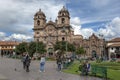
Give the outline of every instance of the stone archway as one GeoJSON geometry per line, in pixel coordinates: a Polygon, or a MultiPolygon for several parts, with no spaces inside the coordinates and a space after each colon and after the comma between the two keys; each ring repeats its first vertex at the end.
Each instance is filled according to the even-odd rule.
{"type": "Polygon", "coordinates": [[[115,51],[116,55],[116,58],[120,58],[120,51],[118,47],[115,51]]]}
{"type": "Polygon", "coordinates": [[[112,58],[116,58],[116,57],[115,53],[111,53],[110,56],[112,58]]]}
{"type": "Polygon", "coordinates": [[[47,46],[47,53],[49,57],[52,57],[54,55],[54,51],[53,44],[52,42],[49,42],[47,46]]]}
{"type": "Polygon", "coordinates": [[[120,53],[116,53],[116,58],[119,58],[120,60],[120,53]]]}
{"type": "Polygon", "coordinates": [[[93,57],[91,58],[96,58],[97,56],[97,54],[95,50],[92,50],[91,56],[93,57]]]}
{"type": "Polygon", "coordinates": [[[49,56],[53,56],[53,48],[48,48],[48,54],[49,56]]]}

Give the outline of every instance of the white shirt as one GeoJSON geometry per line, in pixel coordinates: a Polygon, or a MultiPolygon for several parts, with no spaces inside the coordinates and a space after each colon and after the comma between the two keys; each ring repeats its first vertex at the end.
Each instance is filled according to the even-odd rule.
{"type": "Polygon", "coordinates": [[[41,57],[40,63],[41,62],[45,62],[45,57],[41,57]]]}

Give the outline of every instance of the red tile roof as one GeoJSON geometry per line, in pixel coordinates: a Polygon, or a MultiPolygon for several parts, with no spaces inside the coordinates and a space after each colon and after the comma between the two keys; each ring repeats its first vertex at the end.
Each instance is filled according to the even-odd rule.
{"type": "Polygon", "coordinates": [[[120,42],[120,37],[116,38],[115,38],[107,42],[120,42]]]}
{"type": "Polygon", "coordinates": [[[109,47],[120,47],[120,43],[116,44],[109,45],[109,47]]]}
{"type": "Polygon", "coordinates": [[[18,45],[19,43],[20,42],[12,41],[0,41],[0,45],[18,45]]]}

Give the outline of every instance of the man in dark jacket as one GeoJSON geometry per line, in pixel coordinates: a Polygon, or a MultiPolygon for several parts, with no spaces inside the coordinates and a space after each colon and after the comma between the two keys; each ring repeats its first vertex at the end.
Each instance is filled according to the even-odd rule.
{"type": "Polygon", "coordinates": [[[28,54],[25,59],[26,72],[29,72],[29,68],[31,60],[28,54]]]}

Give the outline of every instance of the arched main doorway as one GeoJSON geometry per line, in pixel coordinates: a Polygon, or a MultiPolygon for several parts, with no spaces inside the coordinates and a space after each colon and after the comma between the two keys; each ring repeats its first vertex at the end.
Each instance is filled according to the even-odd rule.
{"type": "Polygon", "coordinates": [[[53,48],[48,48],[48,52],[49,56],[53,56],[53,48]]]}
{"type": "Polygon", "coordinates": [[[91,53],[92,57],[92,58],[96,58],[97,56],[97,54],[95,50],[92,50],[92,55],[91,53]]]}
{"type": "Polygon", "coordinates": [[[48,42],[47,47],[47,53],[49,57],[53,56],[54,51],[53,44],[52,42],[48,42]]]}
{"type": "Polygon", "coordinates": [[[113,59],[113,58],[117,58],[116,57],[115,53],[111,53],[110,57],[113,59]]]}
{"type": "Polygon", "coordinates": [[[120,58],[120,53],[116,53],[116,58],[120,58]]]}
{"type": "Polygon", "coordinates": [[[120,58],[120,52],[119,48],[116,48],[115,52],[116,54],[116,58],[120,58]]]}

